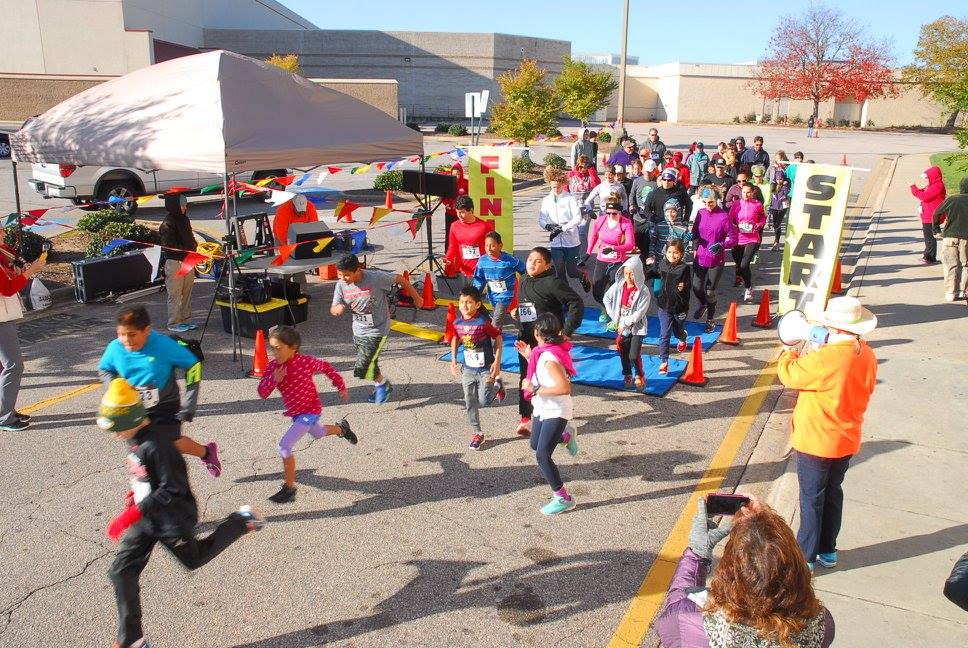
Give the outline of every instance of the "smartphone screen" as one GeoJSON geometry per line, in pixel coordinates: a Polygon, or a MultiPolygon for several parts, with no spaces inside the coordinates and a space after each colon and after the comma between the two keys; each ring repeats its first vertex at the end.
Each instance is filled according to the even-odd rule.
{"type": "Polygon", "coordinates": [[[719,493],[709,494],[706,498],[706,507],[707,515],[711,516],[722,515],[734,515],[744,506],[750,502],[750,498],[745,496],[732,494],[719,493]]]}

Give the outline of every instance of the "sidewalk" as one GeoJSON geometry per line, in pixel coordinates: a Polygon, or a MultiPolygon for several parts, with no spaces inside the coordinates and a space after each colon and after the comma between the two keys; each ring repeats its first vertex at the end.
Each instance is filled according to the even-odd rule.
{"type": "MultiPolygon", "coordinates": [[[[968,373],[968,349],[965,344],[968,312],[964,302],[944,303],[940,266],[918,266],[922,242],[916,202],[907,188],[930,164],[928,155],[901,156],[855,268],[849,290],[878,316],[879,328],[868,337],[879,361],[878,383],[865,420],[863,445],[846,476],[844,522],[839,541],[840,566],[832,570],[819,569],[814,582],[819,596],[836,620],[836,645],[854,648],[897,646],[947,647],[968,645],[968,615],[942,596],[942,587],[956,559],[968,549],[968,435],[965,377],[968,373]]],[[[771,502],[798,527],[796,475],[787,474],[773,491],[771,502]]]]}

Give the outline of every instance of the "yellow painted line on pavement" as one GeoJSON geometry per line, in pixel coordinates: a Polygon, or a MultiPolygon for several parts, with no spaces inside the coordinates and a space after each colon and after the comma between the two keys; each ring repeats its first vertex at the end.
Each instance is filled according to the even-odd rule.
{"type": "Polygon", "coordinates": [[[638,648],[648,630],[661,608],[679,560],[688,543],[688,536],[699,498],[718,489],[725,478],[755,419],[774,381],[777,371],[774,357],[761,371],[740,408],[703,476],[699,481],[661,549],[608,645],[611,648],[638,648]]]}
{"type": "Polygon", "coordinates": [[[392,320],[390,328],[391,330],[419,338],[429,340],[435,342],[439,342],[443,337],[443,333],[430,329],[403,322],[392,320]]]}
{"type": "Polygon", "coordinates": [[[19,409],[22,414],[30,414],[75,397],[94,390],[101,387],[102,383],[95,382],[40,401],[19,409]]]}

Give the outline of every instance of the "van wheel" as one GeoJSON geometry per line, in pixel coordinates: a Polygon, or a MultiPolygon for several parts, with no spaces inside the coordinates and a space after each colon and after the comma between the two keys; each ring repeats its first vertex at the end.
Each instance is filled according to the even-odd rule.
{"type": "Polygon", "coordinates": [[[129,216],[133,216],[137,210],[138,204],[133,200],[129,200],[137,195],[137,189],[133,182],[126,180],[108,180],[103,182],[99,188],[97,196],[97,200],[101,202],[110,202],[112,196],[127,199],[122,202],[117,202],[108,206],[119,213],[123,213],[129,216]]]}

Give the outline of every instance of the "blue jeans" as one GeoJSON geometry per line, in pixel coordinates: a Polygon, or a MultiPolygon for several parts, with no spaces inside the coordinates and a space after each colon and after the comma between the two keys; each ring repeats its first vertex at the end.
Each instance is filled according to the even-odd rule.
{"type": "Polygon", "coordinates": [[[571,277],[576,279],[580,276],[580,272],[577,266],[578,261],[579,249],[578,245],[573,247],[550,247],[552,262],[555,267],[556,276],[567,281],[566,276],[571,277]]]}
{"type": "Polygon", "coordinates": [[[843,495],[842,484],[852,456],[835,459],[824,458],[797,451],[797,471],[799,483],[800,515],[800,527],[797,534],[797,541],[807,561],[814,562],[818,553],[831,553],[836,551],[836,541],[840,531],[843,507],[843,495]]]}
{"type": "Polygon", "coordinates": [[[679,319],[674,315],[670,314],[667,310],[661,308],[657,311],[660,323],[660,332],[659,355],[662,362],[668,361],[671,334],[674,332],[677,338],[681,341],[687,341],[687,336],[684,325],[684,321],[679,319]]]}

